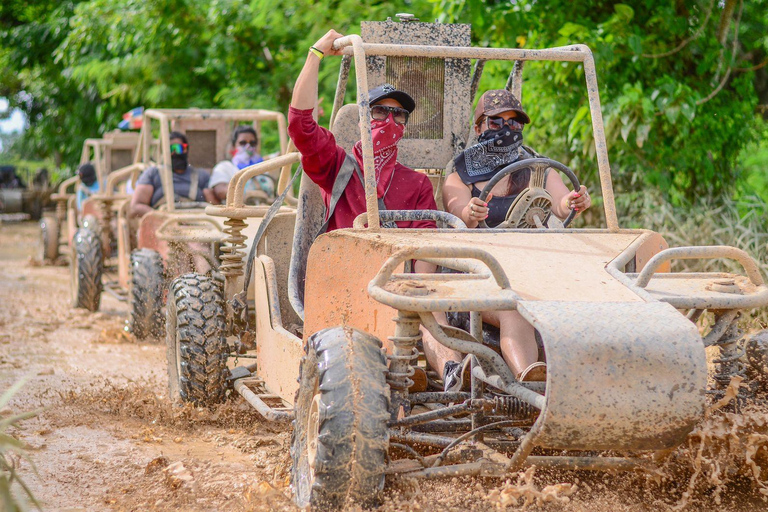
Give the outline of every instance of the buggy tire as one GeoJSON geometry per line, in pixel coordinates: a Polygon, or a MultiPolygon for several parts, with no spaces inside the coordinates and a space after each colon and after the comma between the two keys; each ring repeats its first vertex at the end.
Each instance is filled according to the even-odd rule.
{"type": "Polygon", "coordinates": [[[768,391],[768,329],[764,329],[747,337],[745,344],[745,351],[747,366],[747,376],[754,382],[764,391],[768,391]]]}
{"type": "Polygon", "coordinates": [[[158,252],[150,249],[143,248],[132,251],[131,256],[130,325],[133,335],[139,340],[150,338],[162,338],[165,320],[162,310],[164,289],[164,274],[162,258],[158,252]]]}
{"type": "Polygon", "coordinates": [[[226,365],[229,351],[225,336],[225,307],[221,282],[211,276],[189,273],[176,279],[171,283],[166,311],[166,342],[169,382],[169,397],[175,401],[191,402],[197,405],[211,405],[225,401],[229,371],[226,365]]]}
{"type": "Polygon", "coordinates": [[[98,234],[87,228],[79,228],[73,239],[72,258],[70,266],[72,305],[77,308],[84,308],[94,312],[99,309],[102,289],[102,278],[103,266],[101,242],[98,234]]]}
{"type": "Polygon", "coordinates": [[[292,464],[291,479],[295,503],[300,507],[309,507],[325,510],[341,509],[350,501],[366,507],[376,504],[383,486],[389,440],[387,426],[389,415],[389,389],[385,381],[386,361],[381,349],[381,342],[369,334],[350,328],[335,327],[318,332],[309,338],[305,356],[301,363],[291,447],[292,464]]]}
{"type": "Polygon", "coordinates": [[[40,220],[41,234],[41,245],[40,260],[44,261],[48,260],[52,262],[56,261],[59,255],[60,225],[56,217],[46,215],[40,220]]]}

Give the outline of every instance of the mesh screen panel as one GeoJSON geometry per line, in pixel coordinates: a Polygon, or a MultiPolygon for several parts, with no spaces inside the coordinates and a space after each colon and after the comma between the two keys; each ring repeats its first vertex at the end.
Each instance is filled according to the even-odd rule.
{"type": "Polygon", "coordinates": [[[387,57],[386,62],[386,81],[397,88],[406,92],[414,98],[417,108],[410,116],[407,129],[404,136],[405,139],[443,139],[445,65],[442,59],[419,57],[387,57]]]}
{"type": "Polygon", "coordinates": [[[210,170],[216,165],[216,130],[187,130],[186,134],[189,144],[189,164],[196,167],[210,170]]]}
{"type": "Polygon", "coordinates": [[[133,151],[129,149],[111,149],[111,158],[110,167],[111,171],[117,170],[132,164],[133,162],[133,151]]]}

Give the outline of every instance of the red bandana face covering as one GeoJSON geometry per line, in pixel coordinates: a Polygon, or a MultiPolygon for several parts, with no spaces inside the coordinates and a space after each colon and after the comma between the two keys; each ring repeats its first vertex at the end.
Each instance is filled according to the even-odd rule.
{"type": "MultiPolygon", "coordinates": [[[[403,135],[405,126],[394,122],[391,112],[385,120],[372,120],[371,124],[373,145],[374,163],[377,187],[377,197],[382,198],[387,190],[391,181],[397,159],[397,144],[403,135]]],[[[361,170],[363,170],[362,144],[359,140],[354,147],[354,156],[361,170]]]]}

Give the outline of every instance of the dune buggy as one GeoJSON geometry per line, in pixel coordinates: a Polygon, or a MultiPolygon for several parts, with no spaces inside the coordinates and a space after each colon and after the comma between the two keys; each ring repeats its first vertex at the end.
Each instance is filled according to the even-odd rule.
{"type": "Polygon", "coordinates": [[[144,112],[144,122],[136,144],[134,163],[108,175],[104,191],[89,198],[103,212],[97,225],[85,225],[75,234],[71,285],[73,305],[94,311],[99,308],[102,289],[130,304],[129,328],[138,339],[161,336],[164,325],[164,290],[169,279],[188,271],[209,272],[218,268],[220,243],[227,229],[225,225],[205,214],[205,204],[174,194],[172,171],[170,165],[169,135],[173,130],[185,133],[190,143],[190,162],[197,168],[210,171],[217,162],[228,159],[229,140],[236,123],[251,123],[260,134],[264,123],[274,123],[279,153],[285,151],[287,140],[284,115],[277,112],[262,110],[149,109],[144,112]],[[134,184],[139,175],[150,166],[158,166],[166,197],[174,197],[138,220],[129,217],[130,202],[115,190],[123,189],[129,180],[134,184]]]}
{"type": "MultiPolygon", "coordinates": [[[[470,26],[388,21],[362,23],[362,35],[347,36],[334,43],[344,49],[330,129],[349,152],[355,140],[362,139],[367,209],[352,227],[314,237],[324,220],[324,205],[317,186],[303,175],[296,212],[276,213],[252,244],[252,259],[242,252],[221,268],[224,283],[209,275],[187,274],[172,282],[167,313],[168,372],[172,397],[200,404],[219,402],[233,388],[270,421],[292,421],[292,492],[298,506],[340,507],[350,499],[364,504],[375,501],[388,475],[416,478],[474,475],[503,477],[527,465],[587,470],[627,470],[645,467],[682,442],[704,415],[708,380],[705,347],[717,347],[721,354],[713,366],[713,392],[720,392],[733,376],[744,372],[741,336],[735,323],[740,311],[768,305],[768,290],[753,259],[732,247],[668,247],[662,236],[649,230],[620,228],[616,212],[594,62],[590,48],[577,44],[542,50],[470,47],[470,26]],[[550,206],[538,179],[547,168],[568,168],[547,158],[523,162],[533,168],[532,182],[499,229],[466,229],[461,220],[443,211],[381,211],[377,203],[370,128],[369,87],[387,82],[415,97],[417,104],[397,158],[410,168],[441,171],[434,178],[437,190],[453,156],[471,143],[469,115],[485,61],[514,62],[508,85],[519,98],[525,61],[557,61],[583,66],[607,227],[599,229],[544,228],[550,206]],[[539,332],[548,367],[546,382],[519,382],[483,333],[481,311],[516,310],[539,332]],[[414,376],[422,363],[422,328],[445,346],[471,356],[471,390],[444,392],[440,375],[426,368],[426,387],[417,388],[414,376]],[[744,273],[670,273],[670,261],[683,258],[726,258],[742,264],[744,273]],[[381,222],[417,219],[437,220],[437,230],[386,229],[381,222]],[[470,312],[469,330],[437,323],[433,312],[470,312]],[[352,59],[356,68],[357,104],[342,106],[352,59]],[[411,270],[414,259],[432,262],[455,272],[417,275],[411,270]],[[706,310],[715,312],[716,323],[703,338],[694,322],[706,310]],[[237,359],[254,361],[237,367],[237,359]]],[[[208,206],[208,214],[236,220],[249,215],[240,198],[247,172],[231,183],[226,206],[208,206]]],[[[292,152],[251,172],[297,163],[301,155],[292,152]]],[[[578,180],[569,169],[570,182],[578,188],[578,180]]],[[[515,173],[517,162],[503,171],[515,173]]]]}

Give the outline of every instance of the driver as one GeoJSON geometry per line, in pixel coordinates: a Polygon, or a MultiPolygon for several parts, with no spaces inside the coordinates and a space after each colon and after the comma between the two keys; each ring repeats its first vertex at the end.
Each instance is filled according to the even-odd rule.
{"type": "MultiPolygon", "coordinates": [[[[531,171],[527,169],[501,179],[493,188],[485,203],[479,199],[482,189],[495,174],[518,160],[533,158],[535,153],[522,145],[524,125],[531,122],[515,95],[504,89],[486,91],[480,98],[474,113],[474,127],[479,142],[459,154],[454,160],[455,171],[446,178],[443,193],[444,204],[449,212],[461,218],[469,228],[474,228],[484,219],[489,227],[495,227],[506,219],[507,212],[521,192],[528,187],[531,171]]],[[[504,359],[519,381],[544,381],[546,376],[546,364],[538,361],[538,350],[534,329],[517,311],[492,311],[481,314],[483,322],[499,329],[500,348],[504,359]]],[[[447,348],[435,340],[428,332],[424,331],[424,350],[430,365],[442,373],[446,391],[459,390],[467,380],[468,360],[462,362],[462,354],[447,348]]],[[[572,207],[579,214],[592,205],[587,187],[581,186],[579,191],[569,191],[559,174],[548,170],[545,179],[545,188],[552,198],[552,212],[560,219],[567,217],[572,207]]],[[[452,313],[451,323],[469,324],[468,314],[452,313]]],[[[449,323],[444,313],[435,313],[437,321],[443,324],[449,323]]]]}
{"type": "MultiPolygon", "coordinates": [[[[210,176],[207,171],[195,168],[188,163],[188,141],[186,136],[179,132],[171,132],[169,136],[174,193],[176,201],[206,202],[206,194],[210,194],[208,187],[210,176]]],[[[139,178],[131,199],[131,216],[140,218],[153,209],[162,205],[166,200],[158,167],[154,166],[143,171],[139,178]]]]}
{"type": "MultiPolygon", "coordinates": [[[[486,91],[479,100],[474,115],[474,127],[479,142],[459,154],[454,160],[455,171],[446,178],[443,191],[443,198],[448,212],[460,217],[470,229],[477,226],[484,219],[489,227],[494,227],[504,221],[507,213],[520,192],[527,188],[531,173],[529,169],[504,177],[493,187],[486,203],[479,199],[482,189],[493,176],[505,167],[521,159],[534,158],[534,153],[522,145],[524,125],[531,122],[515,95],[505,89],[486,91]]],[[[592,206],[586,187],[582,186],[578,192],[569,190],[558,173],[546,172],[545,189],[552,197],[552,211],[559,219],[565,219],[572,208],[579,213],[592,206]]]]}

